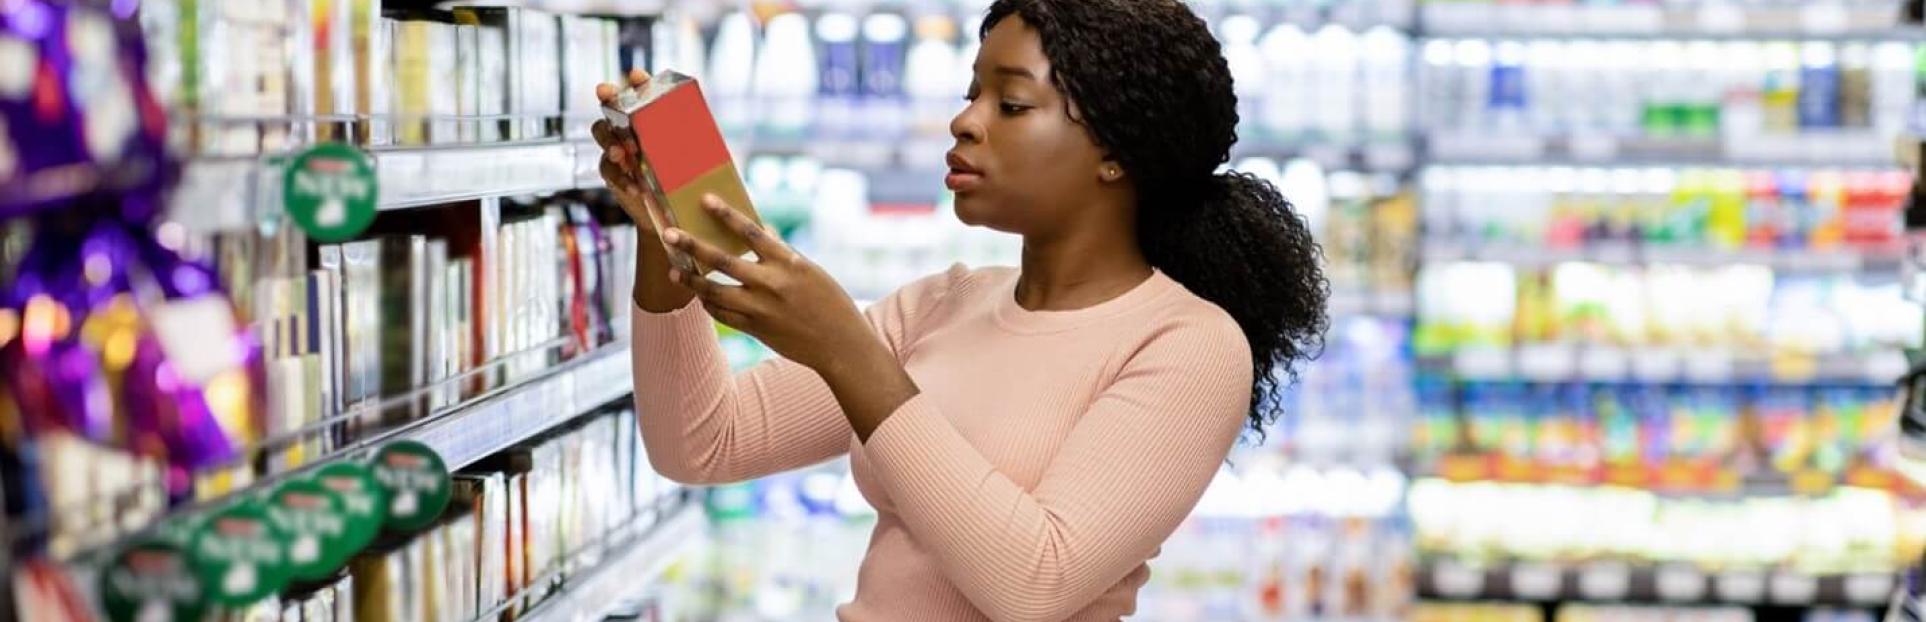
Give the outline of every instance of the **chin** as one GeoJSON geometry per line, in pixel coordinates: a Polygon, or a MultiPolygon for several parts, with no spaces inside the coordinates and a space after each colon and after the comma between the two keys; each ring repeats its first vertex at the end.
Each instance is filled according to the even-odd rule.
{"type": "Polygon", "coordinates": [[[987,226],[987,206],[981,197],[972,195],[957,195],[954,200],[954,211],[957,218],[964,224],[972,226],[987,226]]]}

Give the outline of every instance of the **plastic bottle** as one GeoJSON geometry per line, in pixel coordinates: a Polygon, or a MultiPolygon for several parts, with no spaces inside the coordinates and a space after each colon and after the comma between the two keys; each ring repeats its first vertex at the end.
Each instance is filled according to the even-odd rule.
{"type": "Polygon", "coordinates": [[[1800,88],[1798,99],[1800,128],[1807,130],[1836,128],[1840,125],[1841,117],[1839,106],[1840,100],[1841,79],[1837,51],[1832,44],[1824,42],[1807,42],[1801,46],[1801,61],[1800,88]]]}
{"type": "Polygon", "coordinates": [[[1229,68],[1238,102],[1239,135],[1247,135],[1259,126],[1258,111],[1263,109],[1262,98],[1272,92],[1267,81],[1269,74],[1264,65],[1264,60],[1257,43],[1261,30],[1261,25],[1256,18],[1242,13],[1224,19],[1218,29],[1222,43],[1223,54],[1229,68]]]}
{"type": "Polygon", "coordinates": [[[1364,128],[1369,138],[1377,140],[1399,140],[1409,131],[1410,115],[1407,60],[1411,54],[1411,41],[1405,34],[1386,26],[1376,26],[1365,32],[1363,42],[1363,77],[1362,92],[1364,115],[1364,128]]]}
{"type": "Polygon", "coordinates": [[[710,58],[710,75],[705,90],[715,104],[714,114],[725,132],[740,131],[750,128],[756,117],[753,112],[754,75],[756,54],[755,26],[747,13],[737,11],[725,15],[720,21],[710,58]]]}
{"type": "Polygon", "coordinates": [[[1873,100],[1872,87],[1872,49],[1867,43],[1853,42],[1841,46],[1839,57],[1839,87],[1838,106],[1840,126],[1855,129],[1863,129],[1871,126],[1873,100]]]}
{"type": "Polygon", "coordinates": [[[1878,43],[1872,50],[1871,73],[1871,123],[1875,133],[1881,135],[1894,135],[1906,129],[1915,97],[1913,81],[1913,51],[1909,44],[1895,41],[1878,43]]]}
{"type": "Polygon", "coordinates": [[[919,135],[934,136],[947,135],[948,122],[961,105],[958,100],[966,91],[954,88],[957,80],[951,73],[958,65],[956,47],[950,43],[955,31],[955,22],[944,16],[931,16],[918,20],[916,27],[917,42],[911,47],[906,64],[905,89],[911,100],[914,129],[919,135]]]}
{"type": "Polygon", "coordinates": [[[837,11],[828,11],[818,18],[815,26],[816,36],[822,50],[823,60],[820,65],[819,90],[821,98],[818,104],[820,132],[826,137],[841,137],[853,131],[857,123],[857,103],[860,98],[859,65],[857,45],[858,21],[855,16],[837,11]]]}
{"type": "Polygon", "coordinates": [[[1421,52],[1423,66],[1418,76],[1419,84],[1418,105],[1420,130],[1435,131],[1455,127],[1461,123],[1465,112],[1463,105],[1464,97],[1462,92],[1463,84],[1458,78],[1454,43],[1445,39],[1430,39],[1423,44],[1421,52]]]}
{"type": "Polygon", "coordinates": [[[1350,29],[1340,25],[1332,24],[1320,28],[1313,40],[1315,53],[1312,57],[1313,80],[1310,90],[1314,99],[1314,126],[1321,140],[1343,143],[1355,140],[1360,129],[1361,121],[1359,112],[1360,44],[1358,37],[1350,29]]]}
{"type": "Polygon", "coordinates": [[[1527,91],[1525,62],[1527,49],[1524,44],[1514,41],[1502,41],[1495,46],[1486,106],[1494,130],[1500,132],[1520,131],[1526,127],[1526,110],[1530,95],[1527,91]]]}
{"type": "Polygon", "coordinates": [[[1491,82],[1493,67],[1493,52],[1490,44],[1485,40],[1469,39],[1460,41],[1455,45],[1454,58],[1457,63],[1460,83],[1459,92],[1463,100],[1464,115],[1454,129],[1475,132],[1490,126],[1489,105],[1492,93],[1491,82]]]}
{"type": "Polygon", "coordinates": [[[870,14],[862,20],[861,79],[863,100],[861,104],[861,133],[868,136],[887,139],[899,136],[905,126],[906,106],[903,88],[903,75],[909,26],[905,17],[894,13],[881,12],[870,14]]]}
{"type": "Polygon", "coordinates": [[[818,87],[818,67],[808,19],[799,13],[785,13],[771,18],[766,27],[765,41],[759,52],[755,69],[756,83],[760,103],[758,116],[762,130],[776,136],[801,138],[814,120],[814,108],[818,87]]]}
{"type": "Polygon", "coordinates": [[[1770,133],[1796,133],[1799,128],[1800,59],[1797,47],[1793,43],[1776,42],[1765,45],[1765,79],[1762,91],[1764,130],[1770,133]]]}

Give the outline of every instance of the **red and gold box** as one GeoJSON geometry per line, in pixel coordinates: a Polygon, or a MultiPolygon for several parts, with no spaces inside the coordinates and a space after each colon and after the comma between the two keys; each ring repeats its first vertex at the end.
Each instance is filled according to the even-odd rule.
{"type": "MultiPolygon", "coordinates": [[[[632,134],[641,151],[635,175],[660,209],[650,211],[657,231],[673,226],[730,254],[740,256],[750,251],[744,238],[702,209],[701,197],[712,193],[757,223],[761,223],[717,123],[696,80],[673,71],[663,71],[641,87],[626,88],[604,106],[605,115],[618,135],[632,134]]],[[[695,265],[683,254],[673,251],[668,254],[678,267],[690,272],[707,273],[710,267],[695,265]]]]}

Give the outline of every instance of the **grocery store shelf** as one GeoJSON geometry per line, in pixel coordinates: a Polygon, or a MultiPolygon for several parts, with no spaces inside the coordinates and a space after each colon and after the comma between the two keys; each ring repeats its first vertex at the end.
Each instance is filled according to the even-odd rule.
{"type": "Polygon", "coordinates": [[[1581,347],[1570,344],[1542,344],[1509,348],[1465,348],[1444,356],[1419,356],[1419,366],[1450,371],[1468,380],[1523,380],[1537,382],[1597,381],[1602,382],[1632,381],[1716,384],[1737,382],[1826,383],[1891,385],[1909,369],[1903,352],[1896,350],[1817,356],[1764,356],[1705,349],[1581,347]]]}
{"type": "MultiPolygon", "coordinates": [[[[379,209],[390,210],[484,198],[546,193],[601,186],[598,147],[588,142],[539,141],[512,143],[385,148],[371,150],[380,191],[379,209]]],[[[182,181],[172,200],[171,219],[195,231],[237,230],[258,226],[260,210],[278,210],[281,167],[273,158],[215,158],[190,161],[184,169],[182,181]]]]}
{"type": "Polygon", "coordinates": [[[606,347],[594,354],[565,363],[544,377],[517,386],[475,404],[436,418],[428,423],[402,433],[399,437],[419,441],[434,449],[452,469],[459,468],[553,428],[591,410],[628,395],[631,391],[631,360],[627,346],[606,347]]]}
{"type": "Polygon", "coordinates": [[[637,595],[677,560],[678,554],[700,542],[706,519],[701,503],[682,500],[658,521],[641,531],[624,537],[616,535],[598,564],[583,575],[565,580],[560,593],[552,596],[521,619],[529,622],[579,622],[603,619],[603,615],[628,597],[637,595]]]}
{"type": "Polygon", "coordinates": [[[1276,159],[1305,158],[1331,170],[1357,170],[1377,172],[1402,172],[1414,168],[1420,160],[1412,140],[1396,139],[1358,141],[1337,141],[1313,139],[1295,139],[1241,138],[1233,148],[1232,162],[1245,157],[1267,157],[1276,159]]]}
{"type": "Polygon", "coordinates": [[[1593,562],[1580,565],[1541,563],[1502,563],[1480,566],[1442,558],[1421,563],[1417,584],[1420,598],[1444,600],[1490,600],[1540,602],[1578,601],[1659,604],[1820,606],[1870,607],[1885,604],[1898,584],[1896,573],[1874,573],[1815,575],[1791,571],[1706,573],[1690,565],[1632,565],[1614,562],[1593,562]]]}
{"type": "Polygon", "coordinates": [[[1484,243],[1470,244],[1446,240],[1426,240],[1421,253],[1426,264],[1461,261],[1489,261],[1529,268],[1541,268],[1567,262],[1582,261],[1618,266],[1638,266],[1659,264],[1701,267],[1718,267],[1742,264],[1761,265],[1788,272],[1869,272],[1896,273],[1903,256],[1903,248],[1897,246],[1822,250],[1791,249],[1781,250],[1722,250],[1696,246],[1647,246],[1622,243],[1599,243],[1580,248],[1551,248],[1535,246],[1484,243]]]}
{"type": "Polygon", "coordinates": [[[1377,291],[1346,288],[1333,288],[1327,303],[1328,314],[1334,317],[1361,316],[1375,316],[1392,318],[1412,316],[1415,308],[1414,300],[1411,291],[1377,291]]]}
{"type": "Polygon", "coordinates": [[[1757,39],[1920,40],[1921,31],[1895,27],[1898,19],[1896,7],[1849,7],[1840,2],[1785,2],[1775,6],[1755,3],[1719,2],[1691,3],[1685,6],[1660,6],[1653,4],[1542,4],[1463,2],[1427,3],[1421,9],[1422,32],[1428,36],[1473,37],[1561,37],[1578,36],[1624,38],[1757,39]]]}
{"type": "MultiPolygon", "coordinates": [[[[296,469],[259,477],[248,488],[172,509],[141,525],[115,526],[78,545],[64,560],[84,562],[117,549],[124,543],[165,523],[220,507],[254,491],[265,490],[291,478],[299,477],[328,464],[357,456],[385,443],[404,439],[417,440],[435,449],[450,469],[459,469],[491,454],[538,435],[594,409],[625,396],[632,391],[629,350],[626,345],[610,346],[559,364],[538,377],[501,389],[489,396],[390,431],[378,433],[317,458],[296,469]]],[[[33,535],[45,525],[32,521],[25,527],[16,526],[8,537],[19,538],[33,535]]]]}
{"type": "Polygon", "coordinates": [[[1493,128],[1473,131],[1444,130],[1427,133],[1428,164],[1559,164],[1605,166],[1648,166],[1702,164],[1777,166],[1897,166],[1895,142],[1890,138],[1863,131],[1848,131],[1718,137],[1636,137],[1601,134],[1539,135],[1493,128]]]}

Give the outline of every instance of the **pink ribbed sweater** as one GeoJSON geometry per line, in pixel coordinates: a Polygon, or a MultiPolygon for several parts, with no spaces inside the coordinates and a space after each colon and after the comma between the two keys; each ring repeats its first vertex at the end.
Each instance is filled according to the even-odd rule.
{"type": "Polygon", "coordinates": [[[695,304],[665,315],[634,311],[634,383],[644,441],[654,467],[671,478],[692,483],[734,482],[814,464],[848,452],[859,489],[879,513],[853,601],[838,609],[841,621],[976,620],[1116,620],[1134,611],[1136,593],[1149,577],[1146,563],[1196,503],[1244,425],[1251,378],[1249,346],[1228,314],[1159,272],[1127,294],[1077,311],[1028,311],[1015,303],[1015,269],[966,270],[960,266],[907,286],[867,310],[869,320],[922,390],[859,444],[825,383],[811,370],[787,360],[772,361],[731,376],[707,315],[695,304]]]}

